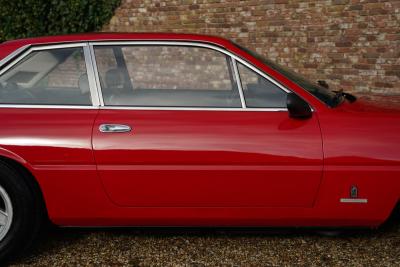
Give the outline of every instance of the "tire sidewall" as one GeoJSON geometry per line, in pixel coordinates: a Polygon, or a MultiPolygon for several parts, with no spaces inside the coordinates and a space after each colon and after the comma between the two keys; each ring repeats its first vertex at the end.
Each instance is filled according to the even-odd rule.
{"type": "Polygon", "coordinates": [[[31,191],[23,179],[18,175],[19,174],[6,166],[7,165],[0,164],[0,184],[6,192],[10,198],[13,211],[12,221],[9,229],[6,235],[0,242],[0,261],[3,261],[7,259],[13,254],[18,253],[18,248],[23,245],[24,242],[29,242],[30,231],[30,223],[33,219],[34,200],[31,191]]]}

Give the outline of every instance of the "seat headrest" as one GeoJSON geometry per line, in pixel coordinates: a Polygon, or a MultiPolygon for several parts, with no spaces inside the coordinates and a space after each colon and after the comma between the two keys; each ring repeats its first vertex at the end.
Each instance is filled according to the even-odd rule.
{"type": "Polygon", "coordinates": [[[86,73],[85,73],[81,75],[79,79],[78,84],[82,94],[86,94],[90,92],[89,81],[88,82],[88,77],[86,73]]]}
{"type": "Polygon", "coordinates": [[[123,88],[124,86],[124,75],[122,70],[118,68],[114,68],[107,71],[105,75],[105,81],[107,88],[123,88]]]}

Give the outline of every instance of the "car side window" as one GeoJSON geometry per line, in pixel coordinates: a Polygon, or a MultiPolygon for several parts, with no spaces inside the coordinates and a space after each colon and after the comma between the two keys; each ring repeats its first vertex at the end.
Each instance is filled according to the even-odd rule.
{"type": "Polygon", "coordinates": [[[242,85],[243,92],[245,99],[247,107],[252,108],[286,108],[286,101],[287,93],[281,89],[276,85],[249,68],[242,64],[238,62],[238,69],[242,85]]]}
{"type": "Polygon", "coordinates": [[[103,99],[106,106],[165,107],[180,107],[241,108],[241,102],[236,80],[232,74],[232,65],[230,57],[212,49],[196,47],[165,45],[140,45],[135,46],[99,46],[95,47],[96,62],[100,62],[98,70],[102,86],[103,99]]]}
{"type": "Polygon", "coordinates": [[[65,48],[37,51],[32,52],[21,61],[0,76],[0,104],[50,105],[91,105],[91,101],[90,92],[83,51],[81,47],[76,48],[65,48]]]}

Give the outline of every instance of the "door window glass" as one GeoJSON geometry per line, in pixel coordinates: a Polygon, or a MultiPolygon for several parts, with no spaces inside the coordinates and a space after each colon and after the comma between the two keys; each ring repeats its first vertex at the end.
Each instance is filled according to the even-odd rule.
{"type": "Polygon", "coordinates": [[[169,46],[149,45],[147,46],[99,46],[95,48],[96,62],[102,62],[99,71],[105,105],[114,106],[141,106],[164,107],[214,107],[218,108],[231,107],[242,107],[236,81],[233,76],[230,58],[222,53],[206,48],[179,46],[169,46]]]}

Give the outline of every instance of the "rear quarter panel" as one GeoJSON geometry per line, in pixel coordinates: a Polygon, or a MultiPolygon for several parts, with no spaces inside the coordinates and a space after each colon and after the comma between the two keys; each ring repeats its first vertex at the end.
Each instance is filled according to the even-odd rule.
{"type": "Polygon", "coordinates": [[[98,111],[97,109],[67,109],[45,108],[2,108],[0,110],[0,120],[2,124],[0,132],[0,155],[17,161],[29,169],[37,181],[42,191],[50,219],[57,223],[62,218],[68,217],[81,218],[85,217],[89,210],[95,210],[108,202],[98,178],[92,150],[91,138],[93,123],[98,111]]]}

